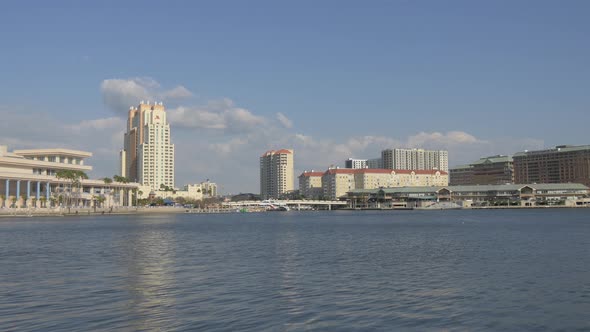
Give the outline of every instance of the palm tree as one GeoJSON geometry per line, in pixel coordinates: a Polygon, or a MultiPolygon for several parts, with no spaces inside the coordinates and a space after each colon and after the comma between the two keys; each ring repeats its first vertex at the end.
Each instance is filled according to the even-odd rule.
{"type": "Polygon", "coordinates": [[[113,179],[115,182],[124,183],[128,183],[130,182],[128,178],[122,176],[116,175],[115,176],[114,174],[113,179]]]}
{"type": "MultiPolygon", "coordinates": [[[[75,187],[76,190],[76,206],[78,203],[79,193],[82,186],[80,181],[83,179],[88,179],[88,175],[85,172],[77,170],[61,170],[56,173],[56,178],[65,180],[68,186],[68,190],[66,196],[66,202],[69,209],[71,204],[72,192],[75,187]]],[[[66,189],[62,185],[62,189],[66,189]]]]}
{"type": "Polygon", "coordinates": [[[102,205],[106,199],[104,196],[98,196],[96,200],[101,206],[102,208],[102,205]]]}
{"type": "MultiPolygon", "coordinates": [[[[105,189],[108,189],[108,195],[111,196],[112,196],[112,190],[110,184],[112,184],[113,180],[112,179],[108,177],[105,177],[102,179],[105,184],[106,185],[107,185],[105,189]]],[[[112,202],[109,198],[109,204],[112,204],[112,202]]]]}
{"type": "Polygon", "coordinates": [[[0,200],[2,200],[2,207],[5,207],[6,196],[4,195],[0,195],[0,200]]]}
{"type": "Polygon", "coordinates": [[[46,203],[47,199],[45,196],[41,196],[40,201],[41,203],[41,207],[44,208],[46,207],[46,203]]]}

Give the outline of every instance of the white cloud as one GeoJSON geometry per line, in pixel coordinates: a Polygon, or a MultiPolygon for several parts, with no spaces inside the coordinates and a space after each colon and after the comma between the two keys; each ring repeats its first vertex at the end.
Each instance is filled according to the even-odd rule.
{"type": "Polygon", "coordinates": [[[225,98],[221,100],[214,100],[203,106],[186,107],[182,106],[177,108],[168,110],[168,118],[171,125],[189,129],[205,129],[222,130],[233,133],[249,132],[269,122],[263,117],[255,115],[247,109],[236,107],[230,99],[225,98]]]}
{"type": "Polygon", "coordinates": [[[178,99],[189,98],[193,96],[193,93],[183,86],[181,85],[180,85],[170,90],[166,91],[161,94],[161,98],[165,100],[174,99],[178,99]]]}
{"type": "Polygon", "coordinates": [[[152,78],[148,77],[136,77],[138,78],[120,79],[107,79],[102,81],[100,88],[104,103],[117,114],[126,114],[129,108],[136,105],[142,101],[153,101],[160,100],[169,101],[179,99],[184,99],[192,97],[193,93],[181,85],[175,87],[169,90],[162,90],[160,84],[152,78]]]}
{"type": "Polygon", "coordinates": [[[85,130],[102,130],[111,129],[120,130],[125,128],[125,121],[118,117],[111,117],[107,118],[98,119],[90,120],[84,120],[78,123],[70,125],[66,125],[66,127],[78,132],[85,130]]]}
{"type": "Polygon", "coordinates": [[[280,113],[280,112],[276,114],[276,116],[279,122],[286,128],[292,128],[293,126],[293,122],[286,116],[282,113],[280,113]]]}
{"type": "Polygon", "coordinates": [[[107,79],[102,82],[100,87],[104,102],[110,109],[119,114],[126,114],[129,108],[130,107],[138,104],[142,100],[154,99],[153,96],[148,89],[151,86],[140,80],[136,79],[127,80],[121,79],[107,79]]]}

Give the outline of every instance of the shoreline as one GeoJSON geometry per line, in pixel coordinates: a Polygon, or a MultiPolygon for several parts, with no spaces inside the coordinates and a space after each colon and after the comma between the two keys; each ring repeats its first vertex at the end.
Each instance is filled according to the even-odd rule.
{"type": "MultiPolygon", "coordinates": [[[[0,218],[56,217],[73,217],[96,216],[129,215],[177,214],[213,214],[244,213],[231,209],[192,209],[168,207],[155,208],[147,208],[103,209],[94,211],[94,209],[70,209],[70,213],[65,209],[0,209],[0,218]]],[[[344,208],[331,210],[332,211],[406,211],[412,210],[421,211],[467,210],[500,210],[559,209],[579,209],[590,208],[589,206],[535,206],[531,207],[513,206],[492,206],[490,207],[473,207],[440,209],[418,208],[372,208],[362,209],[344,208]]],[[[258,212],[268,212],[266,211],[255,211],[258,212]]],[[[249,214],[255,212],[245,212],[249,214]]],[[[330,210],[320,210],[322,211],[330,211],[330,210]]]]}

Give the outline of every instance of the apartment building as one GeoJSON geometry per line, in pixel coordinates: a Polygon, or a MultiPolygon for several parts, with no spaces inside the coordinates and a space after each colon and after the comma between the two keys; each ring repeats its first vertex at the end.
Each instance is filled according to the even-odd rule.
{"type": "Polygon", "coordinates": [[[282,195],[292,191],[294,186],[294,151],[291,149],[282,149],[278,150],[271,150],[264,153],[260,158],[260,191],[262,199],[279,199],[282,195]]]}
{"type": "Polygon", "coordinates": [[[384,169],[409,170],[431,170],[435,169],[444,171],[448,171],[448,152],[443,150],[406,149],[397,149],[387,149],[382,151],[381,156],[382,164],[384,169]]]}
{"type": "Polygon", "coordinates": [[[304,171],[299,177],[299,189],[300,195],[307,199],[315,199],[319,198],[323,196],[322,181],[322,177],[325,172],[317,172],[313,171],[304,171]]]}
{"type": "Polygon", "coordinates": [[[345,168],[356,169],[360,169],[367,168],[367,160],[365,159],[357,159],[349,158],[349,159],[345,161],[345,168]]]}

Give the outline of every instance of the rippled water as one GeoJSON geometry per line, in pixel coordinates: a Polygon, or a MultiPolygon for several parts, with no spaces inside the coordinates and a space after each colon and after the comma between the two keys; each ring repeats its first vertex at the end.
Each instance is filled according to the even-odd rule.
{"type": "Polygon", "coordinates": [[[565,210],[324,212],[211,215],[173,215],[0,219],[0,330],[77,331],[200,330],[204,331],[361,330],[523,330],[590,330],[590,209],[565,210]]]}

